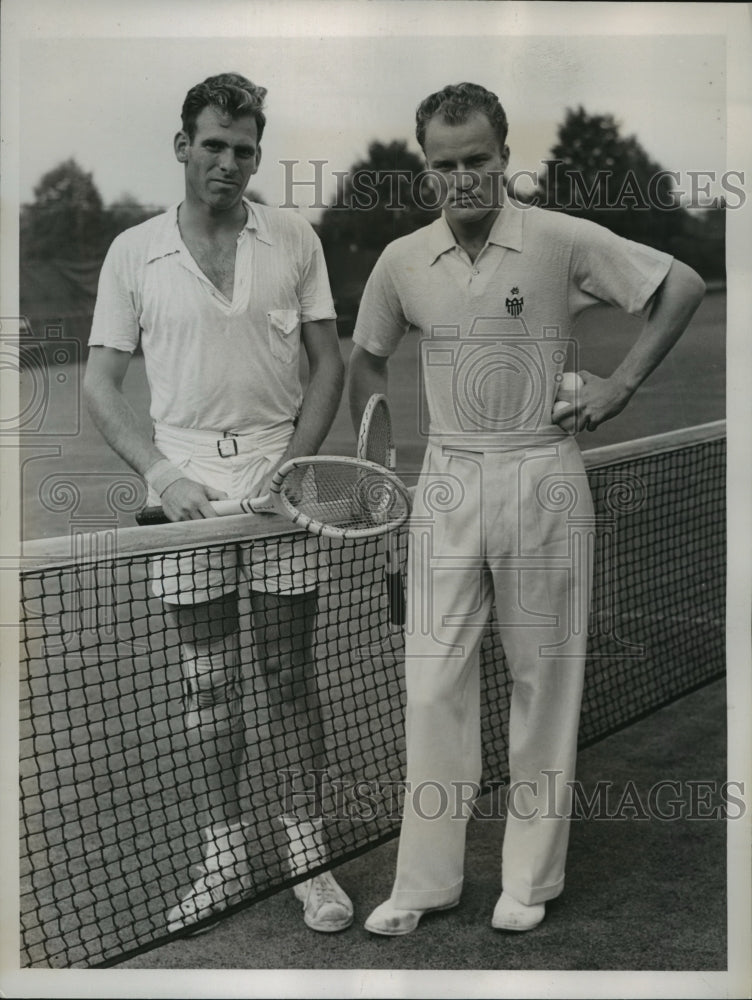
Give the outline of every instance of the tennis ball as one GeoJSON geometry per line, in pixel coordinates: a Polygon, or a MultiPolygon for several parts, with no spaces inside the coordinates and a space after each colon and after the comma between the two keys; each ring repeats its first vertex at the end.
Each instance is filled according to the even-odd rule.
{"type": "Polygon", "coordinates": [[[557,394],[563,392],[569,392],[573,393],[580,389],[584,384],[582,379],[576,372],[564,372],[561,376],[557,394]]]}
{"type": "MultiPolygon", "coordinates": [[[[574,372],[563,372],[558,383],[557,397],[552,407],[552,416],[566,408],[570,408],[575,401],[578,391],[584,384],[580,376],[574,372]]],[[[574,417],[564,418],[558,426],[569,434],[575,430],[574,417]]]]}

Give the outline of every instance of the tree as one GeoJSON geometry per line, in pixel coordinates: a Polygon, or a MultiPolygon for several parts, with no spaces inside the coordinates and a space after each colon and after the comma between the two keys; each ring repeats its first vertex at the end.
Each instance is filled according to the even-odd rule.
{"type": "Polygon", "coordinates": [[[398,237],[409,233],[433,220],[438,213],[426,208],[417,186],[424,169],[422,159],[408,149],[405,141],[393,141],[387,144],[375,141],[369,145],[367,158],[352,165],[332,205],[325,212],[319,229],[324,246],[339,243],[356,249],[380,252],[388,243],[398,237]]]}
{"type": "Polygon", "coordinates": [[[132,194],[125,192],[117,200],[109,205],[103,213],[102,238],[99,251],[94,256],[103,256],[113,239],[124,230],[130,228],[163,211],[162,207],[154,206],[143,206],[132,194]]]}
{"type": "Polygon", "coordinates": [[[581,105],[577,110],[568,109],[564,121],[558,128],[558,140],[552,149],[543,182],[541,203],[545,207],[586,218],[605,226],[620,235],[668,251],[672,242],[684,229],[687,213],[680,205],[674,189],[674,180],[670,173],[653,160],[634,136],[622,138],[616,119],[611,114],[589,115],[581,105]]]}
{"type": "Polygon", "coordinates": [[[75,260],[88,259],[99,255],[105,228],[105,216],[102,199],[90,173],[86,173],[72,158],[63,162],[44,175],[34,189],[35,201],[30,205],[23,206],[21,218],[21,249],[25,259],[44,259],[61,258],[75,260]]]}
{"type": "Polygon", "coordinates": [[[725,281],[725,236],[727,208],[725,198],[715,198],[713,205],[687,214],[687,221],[683,231],[673,244],[673,251],[676,256],[696,269],[706,281],[718,283],[725,281]]]}
{"type": "Polygon", "coordinates": [[[423,202],[428,200],[428,191],[419,186],[424,167],[421,157],[408,150],[406,142],[396,140],[386,144],[375,140],[369,145],[367,158],[353,164],[343,181],[332,204],[325,210],[318,229],[323,245],[338,314],[340,334],[346,336],[351,333],[362,290],[375,260],[388,243],[425,225],[437,217],[438,212],[426,207],[423,202]]]}

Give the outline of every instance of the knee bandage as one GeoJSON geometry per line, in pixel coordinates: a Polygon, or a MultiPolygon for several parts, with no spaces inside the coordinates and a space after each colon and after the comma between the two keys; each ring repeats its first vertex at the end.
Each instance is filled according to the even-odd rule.
{"type": "Polygon", "coordinates": [[[238,633],[182,644],[183,670],[183,697],[187,728],[198,728],[204,735],[219,736],[228,735],[237,731],[242,727],[241,700],[242,696],[238,633]]]}

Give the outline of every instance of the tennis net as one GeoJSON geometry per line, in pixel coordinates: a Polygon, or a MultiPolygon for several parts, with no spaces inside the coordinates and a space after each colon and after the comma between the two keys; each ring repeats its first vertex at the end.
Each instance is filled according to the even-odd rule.
{"type": "MultiPolygon", "coordinates": [[[[268,567],[292,539],[318,582],[311,652],[324,724],[325,774],[312,759],[280,756],[266,685],[261,681],[258,614],[242,591],[239,606],[244,690],[244,758],[241,798],[250,865],[240,893],[228,900],[228,914],[318,871],[347,860],[398,834],[404,761],[404,636],[389,626],[383,540],[336,541],[307,537],[280,521],[249,516],[25,543],[21,568],[20,743],[21,965],[41,967],[108,966],[168,940],[166,914],[190,885],[202,855],[196,788],[213,768],[209,750],[191,741],[183,706],[180,639],[161,602],[149,592],[150,562],[178,554],[190,563],[209,553],[217,560],[261,557],[268,567]],[[330,856],[294,873],[288,866],[287,834],[278,821],[281,801],[301,803],[322,800],[330,856]]],[[[586,746],[724,673],[725,541],[725,424],[720,423],[584,453],[597,514],[596,573],[579,743],[586,746]]],[[[506,740],[510,685],[498,636],[491,623],[482,646],[484,776],[496,782],[507,776],[506,740]]],[[[295,628],[292,617],[279,625],[282,632],[295,628]]],[[[288,733],[289,746],[302,737],[288,733]]]]}

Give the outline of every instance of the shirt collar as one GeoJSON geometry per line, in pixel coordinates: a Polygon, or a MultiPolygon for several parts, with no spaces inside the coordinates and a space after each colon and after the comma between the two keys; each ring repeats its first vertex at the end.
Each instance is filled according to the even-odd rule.
{"type": "MultiPolygon", "coordinates": [[[[160,219],[150,241],[147,258],[147,262],[151,262],[162,257],[178,252],[184,247],[178,224],[178,212],[179,204],[175,204],[168,209],[160,219]]],[[[243,197],[243,203],[246,209],[247,215],[244,230],[255,233],[258,239],[270,245],[274,244],[266,224],[257,206],[243,197]]]]}
{"type": "MultiPolygon", "coordinates": [[[[522,221],[523,209],[505,197],[503,209],[497,215],[486,242],[518,251],[522,250],[523,240],[522,221]]],[[[441,217],[432,224],[429,231],[429,247],[432,265],[444,253],[455,248],[458,244],[443,212],[441,217]]]]}

